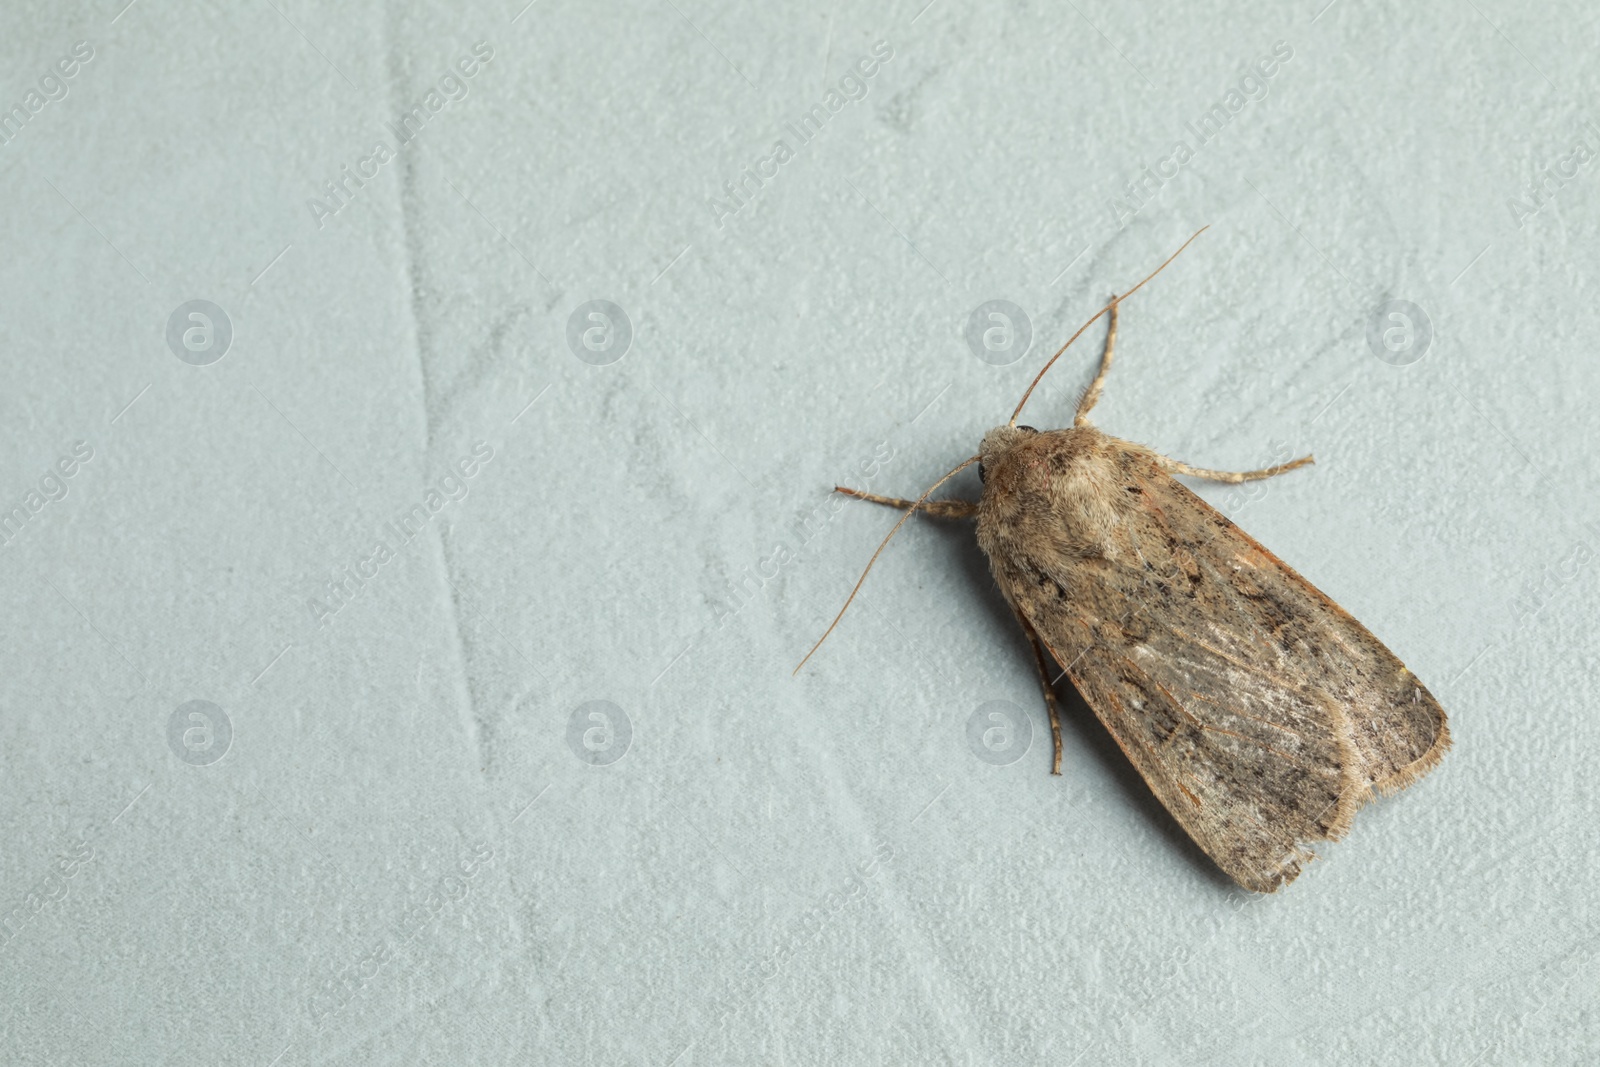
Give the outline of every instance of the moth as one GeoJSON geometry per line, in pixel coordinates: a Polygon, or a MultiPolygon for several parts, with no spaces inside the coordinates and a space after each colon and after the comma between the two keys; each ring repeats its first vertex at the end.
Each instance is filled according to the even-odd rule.
{"type": "MultiPolygon", "coordinates": [[[[1313,462],[1311,455],[1265,469],[1232,473],[1196,467],[1103,432],[1088,421],[1112,364],[1120,304],[1163,270],[1199,232],[1145,279],[1092,316],[1041,369],[1006,423],[986,432],[977,451],[913,501],[835,486],[836,492],[906,511],[875,553],[844,605],[847,609],[887,543],[914,512],[947,519],[976,519],[977,542],[1036,655],[1054,746],[1053,774],[1060,774],[1062,752],[1059,713],[1049,663],[1060,667],[1166,809],[1210,858],[1245,889],[1267,894],[1294,880],[1314,854],[1307,844],[1341,838],[1367,800],[1403,789],[1434,768],[1450,744],[1445,713],[1435,698],[1392,652],[1340,606],[1177,480],[1178,475],[1232,484],[1278,476],[1313,462]],[[1063,352],[1103,314],[1110,317],[1098,373],[1080,398],[1071,427],[1042,431],[1016,423],[1032,391],[1063,352]],[[938,488],[976,462],[983,487],[980,500],[929,499],[938,488]]],[[[843,608],[806,660],[845,614],[843,608]]]]}

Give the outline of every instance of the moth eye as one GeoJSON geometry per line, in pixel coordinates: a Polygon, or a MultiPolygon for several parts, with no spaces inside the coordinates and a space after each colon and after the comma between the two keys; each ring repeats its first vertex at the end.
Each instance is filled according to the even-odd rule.
{"type": "Polygon", "coordinates": [[[986,475],[985,468],[982,462],[980,462],[978,472],[980,479],[980,483],[986,483],[986,475]]]}
{"type": "Polygon", "coordinates": [[[1032,433],[1038,433],[1039,431],[1035,427],[1025,425],[1018,427],[1021,431],[1032,433]]]}

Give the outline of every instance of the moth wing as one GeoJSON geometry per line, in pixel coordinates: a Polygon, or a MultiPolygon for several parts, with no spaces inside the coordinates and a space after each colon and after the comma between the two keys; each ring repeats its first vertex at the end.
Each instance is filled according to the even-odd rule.
{"type": "Polygon", "coordinates": [[[1436,763],[1449,744],[1443,709],[1415,676],[1353,617],[1196,495],[1152,463],[1120,464],[1128,504],[1103,556],[1013,557],[1013,601],[1167,809],[1223,870],[1248,889],[1267,893],[1292,880],[1311,856],[1304,843],[1339,838],[1373,790],[1392,793],[1416,780],[1436,763]]]}

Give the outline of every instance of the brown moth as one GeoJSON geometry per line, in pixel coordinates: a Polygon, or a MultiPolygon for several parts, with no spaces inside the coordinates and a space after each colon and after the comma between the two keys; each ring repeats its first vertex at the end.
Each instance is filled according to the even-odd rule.
{"type": "Polygon", "coordinates": [[[1053,773],[1059,774],[1062,754],[1058,709],[1046,655],[1058,664],[1172,816],[1221,869],[1250,891],[1271,892],[1293,880],[1313,856],[1306,843],[1341,838],[1359,808],[1377,793],[1392,794],[1427,774],[1450,746],[1444,711],[1426,688],[1367,628],[1177,480],[1174,474],[1231,483],[1272,477],[1313,462],[1311,456],[1257,471],[1223,472],[1193,467],[1098,430],[1088,420],[1112,361],[1119,304],[1169,264],[1175,253],[1148,277],[1095,314],[1038,373],[1008,422],[987,432],[978,451],[914,501],[834,487],[841,493],[906,510],[867,567],[913,512],[977,520],[977,538],[1000,588],[1032,644],[1040,671],[1055,749],[1053,773]],[[1025,402],[1046,371],[1087,327],[1108,312],[1111,318],[1101,363],[1068,428],[1042,431],[1015,424],[1025,402]],[[979,502],[927,499],[942,484],[976,461],[984,487],[979,502]]]}

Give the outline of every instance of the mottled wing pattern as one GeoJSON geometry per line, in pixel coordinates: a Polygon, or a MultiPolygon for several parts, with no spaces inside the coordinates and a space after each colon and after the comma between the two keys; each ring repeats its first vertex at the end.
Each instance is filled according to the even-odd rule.
{"type": "Polygon", "coordinates": [[[1338,838],[1373,791],[1391,792],[1410,784],[1434,765],[1449,745],[1443,709],[1394,655],[1338,605],[1160,468],[1147,449],[1105,437],[1099,470],[1114,472],[1119,494],[1115,521],[1103,523],[1099,549],[1032,552],[1015,546],[1093,543],[1076,532],[1064,539],[1026,525],[1075,522],[1049,494],[1023,495],[1008,521],[1019,524],[1013,551],[991,556],[997,579],[1168,810],[1220,867],[1248,889],[1267,893],[1294,879],[1310,854],[1304,843],[1338,838]]]}

